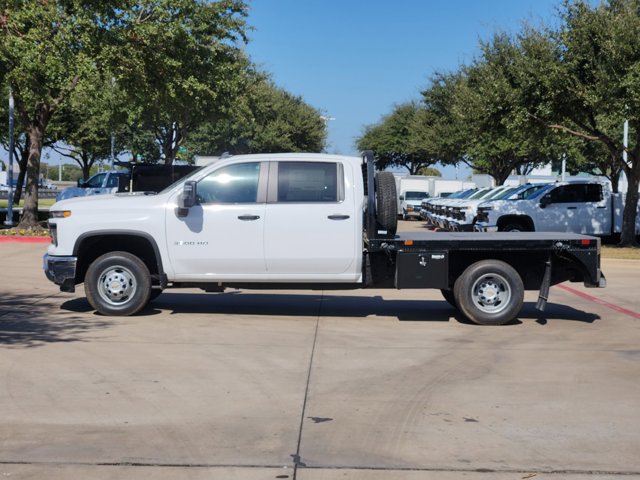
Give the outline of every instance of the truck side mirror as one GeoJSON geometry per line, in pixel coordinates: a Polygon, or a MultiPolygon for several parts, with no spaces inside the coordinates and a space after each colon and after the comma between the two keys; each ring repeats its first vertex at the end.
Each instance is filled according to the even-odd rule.
{"type": "Polygon", "coordinates": [[[187,216],[189,208],[193,207],[196,203],[197,189],[197,183],[194,181],[188,181],[184,183],[182,194],[179,195],[178,200],[177,216],[182,217],[187,216]]]}
{"type": "Polygon", "coordinates": [[[84,188],[86,183],[86,182],[83,178],[79,178],[77,181],[77,184],[78,188],[84,188]]]}
{"type": "Polygon", "coordinates": [[[404,195],[400,195],[399,198],[400,201],[404,201],[404,195]]]}
{"type": "Polygon", "coordinates": [[[545,208],[551,203],[551,198],[549,194],[545,194],[540,200],[540,206],[541,208],[545,208]]]}

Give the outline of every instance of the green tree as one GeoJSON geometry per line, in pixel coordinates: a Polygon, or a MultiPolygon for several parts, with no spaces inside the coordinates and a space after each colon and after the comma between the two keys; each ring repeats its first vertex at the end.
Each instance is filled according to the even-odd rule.
{"type": "Polygon", "coordinates": [[[136,40],[121,47],[127,68],[116,78],[128,96],[130,110],[129,123],[133,129],[144,132],[138,137],[132,135],[134,147],[143,145],[145,151],[149,145],[146,132],[150,132],[156,140],[160,156],[166,164],[171,164],[190,133],[203,122],[216,115],[238,95],[247,62],[237,45],[245,40],[245,21],[247,6],[240,0],[223,0],[215,2],[200,0],[143,0],[137,8],[129,9],[122,14],[123,32],[136,40]]]}
{"type": "Polygon", "coordinates": [[[366,127],[364,133],[357,141],[358,150],[372,150],[375,156],[376,166],[380,171],[392,167],[399,167],[406,168],[411,175],[415,175],[419,170],[430,166],[438,162],[436,154],[428,148],[431,146],[420,140],[420,135],[423,118],[419,115],[422,108],[417,102],[409,102],[395,107],[393,111],[376,124],[366,127]]]}
{"type": "Polygon", "coordinates": [[[73,91],[81,78],[97,69],[98,45],[101,39],[99,20],[85,2],[32,2],[4,1],[0,7],[0,79],[2,83],[11,85],[15,97],[16,113],[28,137],[29,153],[27,164],[27,185],[25,195],[24,212],[19,225],[23,228],[31,228],[37,226],[38,180],[40,157],[48,125],[52,117],[73,91]]]}
{"type": "MultiPolygon", "coordinates": [[[[593,7],[589,2],[565,0],[561,12],[561,25],[557,30],[546,32],[547,42],[524,43],[526,54],[523,58],[522,102],[536,121],[548,128],[565,132],[584,141],[601,142],[609,152],[606,162],[617,159],[628,180],[628,189],[623,216],[621,245],[636,245],[635,225],[640,175],[640,45],[637,40],[640,36],[640,0],[610,0],[593,7]],[[627,150],[628,162],[622,162],[623,144],[623,124],[626,118],[629,122],[630,141],[627,150]]],[[[617,170],[613,164],[612,175],[617,170]]]]}
{"type": "MultiPolygon", "coordinates": [[[[58,153],[75,161],[82,170],[82,175],[85,180],[89,178],[92,166],[97,162],[108,160],[111,155],[111,136],[121,139],[123,134],[124,106],[118,99],[115,91],[116,87],[106,76],[86,80],[82,80],[71,95],[68,102],[62,106],[50,125],[49,134],[58,140],[52,147],[58,153]]],[[[114,151],[114,155],[118,155],[119,148],[114,151]]]]}
{"type": "Polygon", "coordinates": [[[325,147],[327,131],[325,123],[319,111],[306,103],[301,97],[295,96],[276,86],[262,73],[250,72],[245,81],[244,94],[238,98],[214,119],[203,123],[185,145],[189,151],[204,155],[218,155],[225,152],[233,154],[291,152],[321,152],[325,147]]]}
{"type": "Polygon", "coordinates": [[[465,81],[460,83],[456,93],[456,105],[454,109],[460,121],[467,125],[466,131],[468,140],[465,161],[477,171],[491,175],[498,185],[502,184],[513,171],[525,172],[559,157],[565,152],[566,144],[560,136],[552,135],[549,130],[531,122],[524,107],[519,101],[519,85],[515,80],[519,75],[517,59],[521,56],[521,48],[518,41],[508,35],[500,33],[495,35],[488,41],[481,44],[482,55],[471,65],[464,69],[465,81]]]}
{"type": "MultiPolygon", "coordinates": [[[[245,5],[241,0],[222,0],[214,3],[201,0],[157,0],[88,2],[84,0],[55,0],[36,2],[5,0],[0,5],[0,83],[12,85],[16,103],[16,111],[29,138],[29,156],[27,164],[27,185],[23,215],[20,222],[22,228],[36,227],[38,196],[37,184],[41,151],[50,121],[68,101],[79,84],[90,79],[115,77],[117,82],[134,98],[143,100],[134,104],[139,118],[144,110],[163,103],[167,95],[175,102],[187,100],[173,91],[193,89],[193,101],[209,105],[212,98],[205,90],[211,86],[202,84],[194,75],[194,70],[184,65],[191,60],[182,58],[183,53],[197,55],[193,61],[215,62],[219,57],[218,53],[228,51],[239,36],[243,36],[245,5]],[[185,74],[176,80],[176,71],[183,69],[185,74]]],[[[171,125],[180,125],[181,118],[171,119],[171,125]]],[[[208,65],[201,65],[206,72],[208,65]]]]}
{"type": "Polygon", "coordinates": [[[427,168],[423,168],[418,171],[418,175],[429,176],[441,177],[442,176],[441,172],[437,169],[432,167],[425,167],[427,168]]]}
{"type": "Polygon", "coordinates": [[[462,72],[448,73],[438,72],[431,77],[429,87],[421,92],[423,107],[418,111],[416,132],[414,134],[414,142],[422,145],[424,149],[434,152],[441,165],[456,165],[467,155],[467,149],[469,133],[468,126],[455,110],[457,93],[466,80],[462,72]]]}

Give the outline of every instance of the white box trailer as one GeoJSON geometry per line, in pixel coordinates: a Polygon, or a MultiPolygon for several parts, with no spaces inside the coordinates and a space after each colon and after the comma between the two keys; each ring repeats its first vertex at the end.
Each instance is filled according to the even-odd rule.
{"type": "Polygon", "coordinates": [[[473,188],[477,187],[476,183],[471,181],[452,180],[448,180],[435,177],[433,180],[433,185],[429,192],[432,197],[438,197],[444,194],[450,194],[457,191],[473,188]]]}
{"type": "Polygon", "coordinates": [[[398,200],[398,215],[406,219],[409,217],[419,217],[419,212],[422,201],[432,196],[429,192],[431,188],[432,182],[430,177],[424,176],[410,175],[402,177],[396,179],[398,200]]]}
{"type": "Polygon", "coordinates": [[[421,202],[426,198],[440,196],[444,194],[449,194],[457,191],[476,187],[476,183],[467,181],[442,179],[442,177],[413,175],[402,175],[394,174],[396,182],[396,190],[398,194],[398,215],[406,218],[412,216],[419,217],[419,211],[421,202]]]}

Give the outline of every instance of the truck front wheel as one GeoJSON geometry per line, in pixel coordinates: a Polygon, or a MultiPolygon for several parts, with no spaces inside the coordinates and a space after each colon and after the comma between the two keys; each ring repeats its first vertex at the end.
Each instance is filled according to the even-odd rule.
{"type": "Polygon", "coordinates": [[[503,325],[515,319],[522,307],[524,296],[524,289],[522,280],[517,271],[505,262],[494,260],[483,260],[470,265],[457,280],[454,286],[454,294],[460,311],[469,319],[478,325],[503,325]]]}
{"type": "Polygon", "coordinates": [[[127,252],[118,251],[104,254],[96,259],[88,268],[85,278],[84,286],[87,299],[94,309],[103,315],[114,316],[122,316],[133,315],[146,306],[149,301],[151,293],[151,283],[149,270],[142,260],[127,252]]]}
{"type": "Polygon", "coordinates": [[[504,232],[524,232],[531,231],[531,229],[527,227],[524,223],[519,221],[514,221],[516,222],[510,222],[507,224],[499,228],[499,231],[504,232]]]}

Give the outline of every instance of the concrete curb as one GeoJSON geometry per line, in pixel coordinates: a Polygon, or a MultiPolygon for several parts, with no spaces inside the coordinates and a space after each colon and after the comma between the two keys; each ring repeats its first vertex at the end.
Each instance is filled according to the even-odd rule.
{"type": "Polygon", "coordinates": [[[6,236],[0,235],[0,243],[27,243],[31,244],[38,243],[50,243],[51,241],[50,237],[40,237],[18,236],[6,236]]]}

